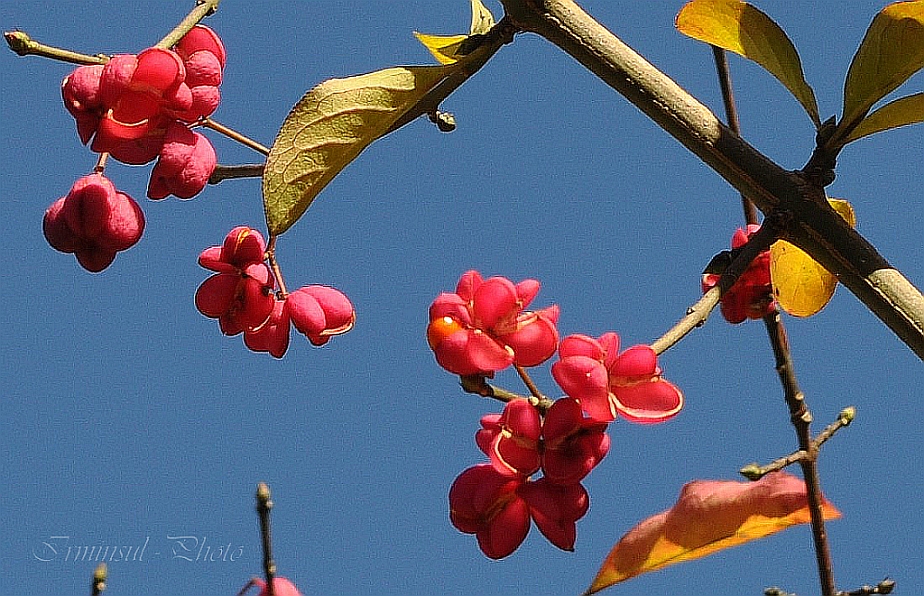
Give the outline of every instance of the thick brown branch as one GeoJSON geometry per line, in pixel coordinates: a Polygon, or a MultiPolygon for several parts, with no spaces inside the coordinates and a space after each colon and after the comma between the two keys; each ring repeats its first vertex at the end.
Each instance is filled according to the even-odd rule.
{"type": "Polygon", "coordinates": [[[805,250],[835,275],[920,357],[924,360],[924,296],[882,257],[868,242],[841,219],[827,204],[823,188],[813,185],[799,172],[786,171],[752,147],[719,121],[713,113],[592,18],[571,0],[502,0],[510,20],[520,29],[537,33],[563,49],[605,82],[627,98],[654,121],[715,170],[766,214],[781,210],[792,217],[783,233],[784,237],[805,250]]]}

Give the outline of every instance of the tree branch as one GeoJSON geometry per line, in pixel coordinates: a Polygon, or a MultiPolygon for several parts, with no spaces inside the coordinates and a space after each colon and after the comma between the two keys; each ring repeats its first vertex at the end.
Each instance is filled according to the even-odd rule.
{"type": "Polygon", "coordinates": [[[718,120],[713,113],[592,18],[571,0],[501,0],[512,23],[522,30],[537,33],[564,50],[626,98],[711,167],[766,214],[781,212],[790,217],[780,235],[807,252],[831,272],[920,357],[924,360],[924,296],[828,205],[823,188],[798,171],[785,170],[751,146],[718,120]]]}

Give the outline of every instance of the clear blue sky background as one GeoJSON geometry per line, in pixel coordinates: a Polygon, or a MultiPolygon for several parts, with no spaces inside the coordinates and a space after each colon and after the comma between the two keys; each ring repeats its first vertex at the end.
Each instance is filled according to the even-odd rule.
{"type": "MultiPolygon", "coordinates": [[[[233,594],[260,569],[259,534],[252,498],[257,481],[270,482],[275,497],[274,544],[280,573],[294,579],[305,594],[576,594],[586,588],[612,544],[639,520],[670,506],[684,482],[697,478],[734,478],[741,465],[785,455],[796,445],[762,324],[727,325],[718,315],[661,359],[668,378],[684,389],[688,406],[673,422],[652,428],[615,423],[610,454],[586,481],[592,508],[579,524],[576,553],[559,552],[533,529],[524,546],[505,561],[490,561],[448,522],[447,490],[458,473],[483,459],[472,440],[480,416],[499,407],[461,392],[454,377],[437,368],[424,338],[428,305],[467,269],[544,283],[535,305],[560,304],[562,333],[618,331],[627,345],[652,341],[669,328],[699,296],[699,272],[742,222],[737,195],[715,174],[608,88],[540,37],[522,35],[444,104],[460,126],[449,136],[422,120],[373,145],[324,191],[303,220],[280,240],[280,256],[289,285],[332,284],[352,296],[359,314],[355,330],[319,350],[297,335],[283,361],[250,352],[195,310],[192,295],[209,273],[195,265],[197,255],[237,225],[263,226],[259,182],[227,181],[188,202],[144,200],[149,169],[111,165],[106,174],[143,204],[148,224],[142,241],[98,276],[82,271],[73,257],[49,249],[40,231],[43,211],[94,165],[58,95],[69,65],[0,54],[3,90],[0,112],[0,234],[7,254],[0,289],[2,468],[0,586],[5,594],[86,594],[94,563],[63,561],[62,544],[148,545],[144,561],[112,563],[109,594],[233,594]],[[235,561],[188,561],[174,556],[177,536],[193,536],[213,549],[230,545],[235,561]],[[49,562],[44,542],[56,542],[60,553],[49,562]]],[[[825,493],[845,514],[829,528],[839,587],[849,590],[891,575],[907,595],[924,586],[920,464],[924,366],[843,287],[823,313],[808,321],[787,319],[797,370],[820,429],[848,404],[858,407],[857,422],[825,447],[820,466],[825,493]]],[[[223,36],[229,55],[218,119],[269,145],[291,105],[323,79],[432,60],[410,32],[458,33],[469,26],[466,0],[379,2],[225,2],[208,23],[223,36]]],[[[913,281],[924,282],[920,227],[922,128],[907,128],[858,142],[843,153],[831,194],[854,202],[861,232],[913,281]]],[[[818,592],[809,527],[799,527],[760,542],[633,580],[610,594],[759,594],[773,584],[804,596],[818,592]]],[[[104,0],[80,3],[19,0],[0,4],[0,23],[52,44],[92,53],[136,52],[154,43],[184,15],[192,2],[129,3],[104,0]]],[[[883,3],[761,1],[758,5],[778,20],[799,48],[824,119],[840,111],[843,76],[872,16],[883,3]]],[[[676,33],[671,23],[683,2],[585,1],[587,10],[715,110],[721,110],[710,50],[676,33]]],[[[813,128],[799,106],[768,74],[738,58],[731,60],[746,138],[786,168],[799,168],[812,152],[813,128]]],[[[254,162],[258,155],[210,133],[222,163],[254,162]]],[[[545,371],[537,379],[547,392],[557,394],[545,371]]]]}

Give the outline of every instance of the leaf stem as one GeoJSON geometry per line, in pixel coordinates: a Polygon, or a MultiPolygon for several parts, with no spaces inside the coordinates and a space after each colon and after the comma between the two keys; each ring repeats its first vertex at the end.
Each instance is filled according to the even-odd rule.
{"type": "Polygon", "coordinates": [[[256,151],[265,156],[269,154],[270,149],[254,140],[208,117],[203,117],[196,122],[196,125],[211,129],[256,151]]]}
{"type": "Polygon", "coordinates": [[[195,8],[171,31],[154,46],[165,49],[172,48],[193,28],[206,17],[214,14],[217,10],[220,0],[197,0],[195,8]]]}
{"type": "Polygon", "coordinates": [[[10,49],[20,56],[33,55],[79,65],[101,65],[108,62],[109,57],[103,54],[91,55],[76,52],[43,44],[34,40],[26,33],[22,31],[15,30],[4,32],[4,37],[10,49]]]}
{"type": "Polygon", "coordinates": [[[207,182],[210,184],[217,184],[224,180],[230,179],[262,177],[265,168],[264,164],[223,165],[218,164],[207,182]]]}
{"type": "Polygon", "coordinates": [[[256,495],[257,504],[256,508],[259,516],[263,554],[263,565],[264,573],[267,584],[267,592],[268,596],[275,596],[274,587],[274,578],[276,571],[276,567],[272,553],[272,544],[270,518],[270,512],[273,506],[270,490],[267,484],[261,482],[258,485],[256,495]]]}

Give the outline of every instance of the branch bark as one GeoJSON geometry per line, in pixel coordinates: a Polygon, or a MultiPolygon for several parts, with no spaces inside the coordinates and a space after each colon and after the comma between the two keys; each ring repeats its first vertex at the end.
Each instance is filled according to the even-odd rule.
{"type": "Polygon", "coordinates": [[[782,216],[781,236],[803,249],[831,272],[923,360],[924,356],[924,296],[867,241],[834,212],[827,203],[824,188],[799,171],[787,171],[755,149],[722,123],[711,111],[615,36],[571,0],[501,0],[510,21],[521,30],[537,33],[562,49],[625,97],[752,201],[766,216],[772,213],[782,216]]]}

